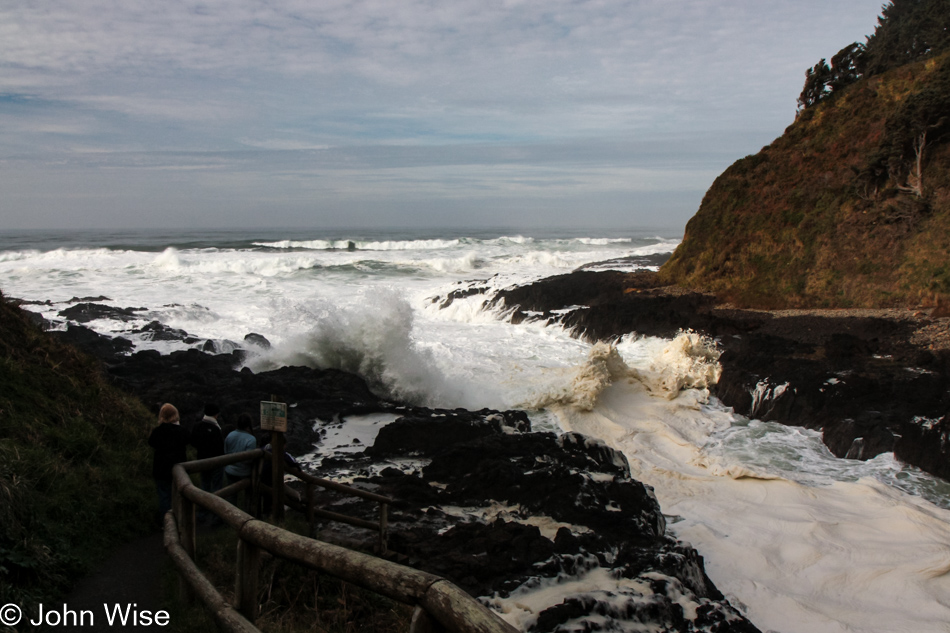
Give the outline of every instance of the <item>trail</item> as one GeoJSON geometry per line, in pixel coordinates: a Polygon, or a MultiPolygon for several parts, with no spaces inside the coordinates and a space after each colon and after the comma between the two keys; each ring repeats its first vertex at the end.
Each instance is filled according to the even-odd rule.
{"type": "Polygon", "coordinates": [[[93,626],[82,626],[83,631],[108,633],[175,630],[174,621],[168,626],[132,626],[131,618],[126,626],[116,625],[110,627],[103,606],[134,604],[139,611],[147,610],[153,613],[161,609],[161,570],[164,557],[163,536],[160,531],[120,546],[94,570],[80,582],[66,598],[65,603],[74,611],[90,610],[94,619],[93,626]]]}

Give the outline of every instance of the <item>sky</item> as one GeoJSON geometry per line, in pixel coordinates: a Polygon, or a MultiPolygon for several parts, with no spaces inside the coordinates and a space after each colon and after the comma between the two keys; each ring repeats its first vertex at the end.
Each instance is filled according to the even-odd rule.
{"type": "Polygon", "coordinates": [[[207,2],[120,0],[0,0],[0,228],[145,228],[565,226],[612,229],[685,226],[716,176],[733,162],[766,146],[793,122],[806,68],[873,32],[882,0],[442,0],[211,0],[207,2]]]}

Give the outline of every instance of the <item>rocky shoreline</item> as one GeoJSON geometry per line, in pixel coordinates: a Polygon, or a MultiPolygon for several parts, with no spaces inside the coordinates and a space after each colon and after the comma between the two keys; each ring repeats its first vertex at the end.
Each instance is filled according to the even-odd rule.
{"type": "MultiPolygon", "coordinates": [[[[534,433],[524,411],[446,410],[412,406],[378,397],[360,377],[342,371],[289,367],[256,374],[241,367],[246,352],[212,353],[214,343],[165,355],[151,350],[129,354],[127,340],[102,336],[75,322],[53,334],[100,357],[112,381],[153,408],[166,401],[177,404],[185,425],[199,419],[204,401],[220,402],[225,423],[245,411],[256,415],[260,402],[275,396],[289,403],[287,447],[312,472],[325,477],[345,480],[396,499],[390,511],[390,548],[398,561],[445,576],[503,613],[525,631],[599,630],[646,625],[657,631],[751,633],[759,630],[728,602],[706,575],[702,557],[689,545],[667,535],[666,520],[650,488],[632,478],[624,455],[580,434],[534,433]],[[332,444],[334,433],[350,424],[358,425],[374,416],[386,418],[371,445],[354,438],[347,447],[332,444]]],[[[373,519],[376,506],[328,496],[318,500],[327,509],[373,519]]],[[[355,528],[329,524],[316,527],[318,537],[345,543],[371,542],[355,528]]],[[[186,332],[168,332],[158,325],[151,328],[156,335],[186,337],[186,332]]]]}
{"type": "Polygon", "coordinates": [[[578,335],[589,340],[614,340],[631,333],[669,337],[681,330],[694,330],[715,338],[721,350],[722,375],[712,393],[740,415],[823,431],[823,440],[836,456],[863,460],[891,450],[902,461],[945,479],[950,479],[950,321],[935,310],[928,314],[921,310],[742,310],[717,303],[714,296],[661,285],[655,274],[578,271],[498,293],[491,302],[510,311],[511,320],[539,319],[573,328],[578,335]]]}
{"type": "MultiPolygon", "coordinates": [[[[693,548],[666,535],[664,517],[649,488],[632,479],[624,455],[581,436],[534,433],[524,412],[445,410],[416,407],[377,396],[360,377],[341,371],[291,367],[256,374],[242,367],[247,348],[268,346],[264,338],[250,333],[242,343],[199,340],[155,322],[133,332],[160,340],[178,340],[194,347],[164,355],[152,350],[128,354],[133,344],[120,337],[102,337],[79,323],[102,314],[101,298],[88,298],[63,311],[71,324],[54,334],[101,357],[113,382],[153,407],[164,401],[175,402],[186,420],[197,419],[204,401],[219,401],[225,421],[258,409],[258,402],[275,396],[291,404],[287,449],[320,476],[351,481],[398,500],[391,511],[391,546],[401,561],[447,577],[532,631],[595,630],[603,621],[649,623],[665,631],[756,631],[705,576],[702,558],[693,548]],[[351,437],[346,447],[333,439],[342,429],[377,417],[370,440],[351,437]]],[[[837,456],[866,460],[888,450],[907,463],[950,480],[947,437],[950,426],[950,325],[945,317],[899,310],[753,311],[718,304],[713,296],[661,286],[654,274],[585,270],[502,291],[492,296],[489,307],[504,308],[513,322],[531,319],[563,324],[587,340],[612,340],[631,334],[673,337],[681,330],[694,330],[716,339],[723,373],[712,393],[741,415],[822,430],[824,441],[837,456]]],[[[376,507],[328,497],[321,502],[337,511],[372,518],[376,507]]],[[[434,301],[445,307],[457,299],[490,293],[476,281],[434,301]]],[[[360,534],[328,525],[319,528],[319,537],[358,543],[360,534]]]]}

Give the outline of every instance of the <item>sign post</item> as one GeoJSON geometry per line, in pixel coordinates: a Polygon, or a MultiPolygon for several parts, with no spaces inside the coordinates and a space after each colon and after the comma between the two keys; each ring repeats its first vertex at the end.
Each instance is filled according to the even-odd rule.
{"type": "Polygon", "coordinates": [[[261,401],[261,429],[271,431],[272,475],[271,481],[272,493],[272,520],[276,523],[282,522],[284,517],[284,462],[283,458],[285,442],[284,434],[287,429],[287,403],[276,402],[276,396],[272,395],[272,401],[261,401]]]}

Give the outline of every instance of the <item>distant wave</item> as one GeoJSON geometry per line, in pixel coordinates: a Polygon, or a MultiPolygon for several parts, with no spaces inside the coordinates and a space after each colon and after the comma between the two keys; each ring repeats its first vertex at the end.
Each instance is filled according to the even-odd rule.
{"type": "MultiPolygon", "coordinates": [[[[631,244],[635,239],[628,237],[587,237],[540,239],[518,235],[485,239],[469,238],[402,240],[374,240],[345,239],[329,240],[318,239],[312,240],[284,240],[263,242],[259,241],[252,242],[253,246],[276,249],[334,250],[345,250],[351,248],[359,250],[391,251],[396,250],[434,250],[452,248],[462,245],[494,245],[498,246],[511,245],[551,244],[558,245],[580,244],[591,246],[607,246],[617,244],[631,244]]],[[[657,238],[660,244],[674,246],[678,242],[657,238]]]]}
{"type": "Polygon", "coordinates": [[[457,246],[461,243],[459,239],[442,240],[437,238],[428,240],[373,241],[347,240],[310,240],[302,241],[284,240],[273,242],[252,242],[255,246],[278,249],[298,249],[321,250],[337,249],[346,250],[352,244],[355,249],[362,250],[390,251],[395,250],[429,250],[449,248],[457,246]]]}

